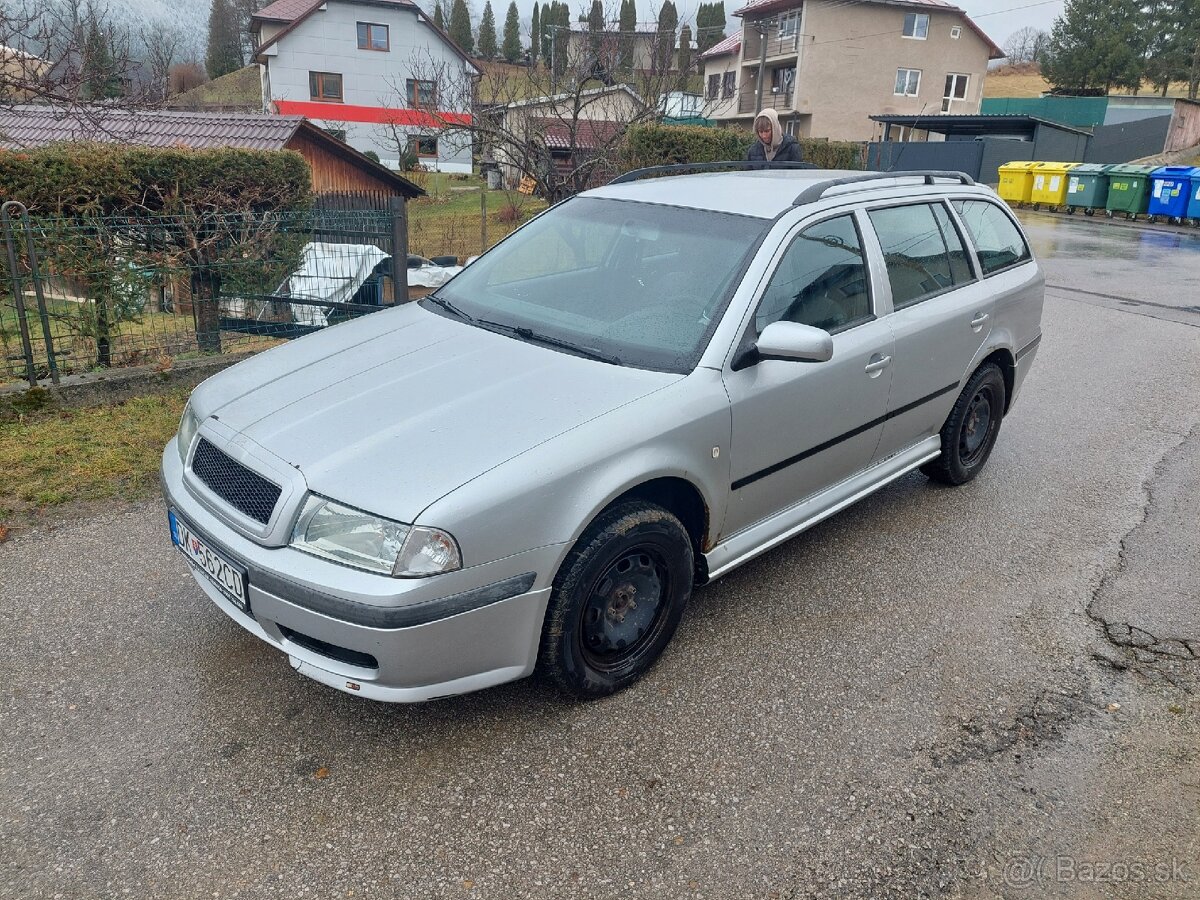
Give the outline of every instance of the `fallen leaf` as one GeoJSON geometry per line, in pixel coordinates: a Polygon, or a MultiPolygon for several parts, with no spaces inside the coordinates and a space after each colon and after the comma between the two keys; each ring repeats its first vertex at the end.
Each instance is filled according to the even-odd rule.
{"type": "Polygon", "coordinates": [[[329,768],[322,766],[316,770],[314,776],[316,779],[321,780],[329,777],[330,773],[329,768]]]}
{"type": "Polygon", "coordinates": [[[475,881],[468,879],[463,879],[462,885],[464,889],[469,890],[473,889],[475,885],[475,881]]]}
{"type": "Polygon", "coordinates": [[[684,842],[684,838],[681,836],[676,836],[672,842],[677,846],[681,846],[684,842]]]}
{"type": "Polygon", "coordinates": [[[1114,712],[1120,709],[1121,707],[1119,703],[1111,703],[1105,708],[1109,712],[1114,712]]]}

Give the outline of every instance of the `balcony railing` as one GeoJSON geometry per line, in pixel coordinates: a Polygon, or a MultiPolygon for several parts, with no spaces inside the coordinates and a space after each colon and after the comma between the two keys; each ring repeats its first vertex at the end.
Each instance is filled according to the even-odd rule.
{"type": "Polygon", "coordinates": [[[741,93],[739,97],[738,110],[739,114],[754,114],[766,108],[779,110],[792,108],[793,104],[792,91],[775,93],[768,89],[760,103],[753,90],[741,93]]]}
{"type": "MultiPolygon", "coordinates": [[[[799,51],[799,35],[794,33],[783,37],[779,35],[777,29],[772,28],[766,36],[767,54],[767,59],[771,60],[780,57],[797,55],[799,51]]],[[[763,38],[751,24],[747,22],[743,29],[743,37],[742,60],[747,63],[756,62],[760,59],[763,38]]]]}

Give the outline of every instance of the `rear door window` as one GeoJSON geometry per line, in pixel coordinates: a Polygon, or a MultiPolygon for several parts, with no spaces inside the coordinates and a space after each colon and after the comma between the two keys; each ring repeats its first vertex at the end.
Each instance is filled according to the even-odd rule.
{"type": "Polygon", "coordinates": [[[868,214],[882,247],[895,309],[903,308],[968,282],[972,277],[962,242],[943,205],[939,204],[916,204],[870,210],[868,214]]]}
{"type": "Polygon", "coordinates": [[[1031,259],[1030,252],[1019,230],[1006,213],[994,204],[980,200],[955,200],[954,205],[975,244],[980,264],[984,277],[1008,267],[1031,259]]]}

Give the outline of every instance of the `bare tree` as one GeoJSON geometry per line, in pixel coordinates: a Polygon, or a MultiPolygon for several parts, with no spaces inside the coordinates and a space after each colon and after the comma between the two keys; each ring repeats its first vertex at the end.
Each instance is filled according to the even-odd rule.
{"type": "Polygon", "coordinates": [[[139,38],[144,51],[144,58],[150,74],[149,91],[154,100],[165,100],[170,92],[170,75],[172,67],[179,61],[184,43],[184,36],[176,29],[159,21],[142,27],[139,31],[139,38]]]}
{"type": "MultiPolygon", "coordinates": [[[[553,200],[580,191],[619,170],[624,136],[628,126],[658,120],[661,96],[676,87],[679,75],[666,67],[671,61],[653,52],[661,35],[634,35],[652,43],[639,56],[648,67],[631,69],[621,67],[622,32],[608,29],[599,35],[563,29],[556,39],[566,44],[563,67],[551,85],[551,73],[534,66],[519,69],[491,68],[478,78],[465,75],[461,65],[427,58],[416,63],[412,77],[430,86],[416,104],[424,114],[424,126],[390,125],[386,136],[402,160],[411,139],[426,135],[473,146],[481,158],[498,164],[506,187],[533,185],[538,193],[553,200]]],[[[392,106],[411,108],[404,80],[393,83],[392,106]]]]}
{"type": "Polygon", "coordinates": [[[1049,33],[1031,26],[1025,26],[1012,34],[1005,43],[1004,51],[1010,63],[1016,64],[1034,62],[1039,62],[1044,54],[1049,40],[1049,33]]]}
{"type": "Polygon", "coordinates": [[[114,24],[103,7],[82,5],[81,0],[68,0],[47,4],[24,0],[20,3],[6,2],[0,7],[0,103],[46,102],[66,107],[76,107],[94,99],[93,94],[102,93],[106,99],[116,94],[127,95],[137,66],[127,31],[114,24]]]}

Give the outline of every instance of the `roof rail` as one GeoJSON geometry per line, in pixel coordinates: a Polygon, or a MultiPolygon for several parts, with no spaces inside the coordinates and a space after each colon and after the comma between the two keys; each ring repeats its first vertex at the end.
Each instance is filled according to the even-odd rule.
{"type": "Polygon", "coordinates": [[[932,185],[937,178],[956,180],[967,187],[976,183],[968,174],[960,172],[929,170],[916,170],[914,171],[884,172],[874,172],[837,178],[811,185],[798,195],[793,202],[793,206],[800,206],[815,202],[823,197],[828,190],[840,186],[880,180],[907,177],[923,177],[925,185],[932,185]]]}
{"type": "Polygon", "coordinates": [[[819,167],[811,163],[801,162],[789,162],[767,163],[762,161],[733,160],[703,163],[690,163],[663,165],[636,169],[622,174],[611,180],[607,185],[617,185],[660,175],[677,175],[698,172],[728,170],[789,169],[813,170],[819,167]]]}

